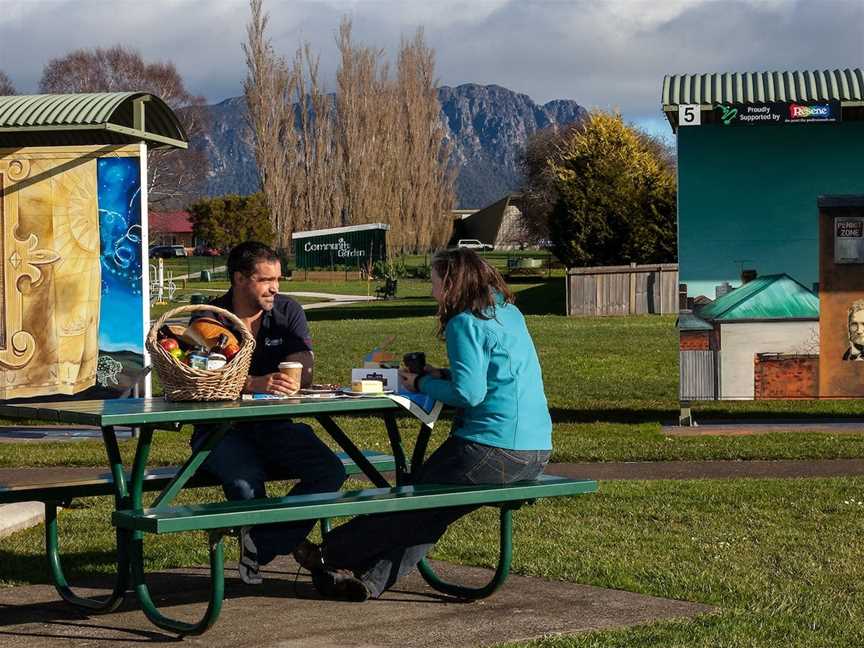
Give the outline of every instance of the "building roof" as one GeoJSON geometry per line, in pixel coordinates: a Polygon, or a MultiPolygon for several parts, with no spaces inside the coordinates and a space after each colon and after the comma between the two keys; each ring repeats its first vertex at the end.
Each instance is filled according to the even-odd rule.
{"type": "Polygon", "coordinates": [[[112,93],[55,94],[0,96],[0,147],[84,145],[120,145],[146,141],[152,148],[165,147],[188,148],[188,137],[176,114],[157,96],[143,92],[116,92],[112,93]]]}
{"type": "Polygon", "coordinates": [[[389,230],[391,225],[383,223],[372,223],[359,225],[331,228],[292,233],[292,239],[298,239],[311,237],[369,230],[389,230]]]}
{"type": "MultiPolygon", "coordinates": [[[[860,68],[830,70],[692,74],[664,76],[661,96],[662,108],[674,130],[678,124],[678,106],[683,104],[700,105],[700,111],[710,111],[718,104],[746,105],[751,104],[832,101],[839,101],[843,120],[864,120],[864,71],[860,68]]],[[[712,114],[702,115],[702,123],[713,122],[712,114]]]]}
{"type": "Polygon", "coordinates": [[[193,233],[193,227],[190,213],[186,211],[156,212],[151,211],[148,216],[149,230],[154,232],[180,234],[193,233]]]}
{"type": "Polygon", "coordinates": [[[746,320],[819,320],[819,299],[813,292],[786,274],[776,274],[759,277],[729,292],[696,312],[697,317],[707,321],[726,322],[746,320]]]}
{"type": "Polygon", "coordinates": [[[713,326],[691,312],[683,311],[679,313],[676,325],[679,331],[713,331],[713,326]]]}
{"type": "Polygon", "coordinates": [[[715,103],[756,103],[802,101],[820,101],[837,100],[846,105],[864,105],[864,71],[858,68],[844,70],[763,72],[675,75],[666,75],[663,80],[662,101],[664,110],[675,108],[680,104],[700,104],[710,106],[715,103]]]}

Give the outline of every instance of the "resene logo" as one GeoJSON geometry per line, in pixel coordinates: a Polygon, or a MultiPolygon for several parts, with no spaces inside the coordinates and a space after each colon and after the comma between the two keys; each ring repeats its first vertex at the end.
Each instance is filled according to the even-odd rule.
{"type": "Polygon", "coordinates": [[[831,106],[827,104],[799,105],[794,103],[789,106],[790,114],[790,119],[809,119],[830,118],[831,114],[831,106]]]}

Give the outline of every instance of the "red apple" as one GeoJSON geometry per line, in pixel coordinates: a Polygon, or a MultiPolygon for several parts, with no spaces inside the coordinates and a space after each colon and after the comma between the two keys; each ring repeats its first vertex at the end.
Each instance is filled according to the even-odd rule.
{"type": "Polygon", "coordinates": [[[159,341],[160,346],[164,349],[170,353],[174,350],[179,349],[179,345],[176,339],[166,337],[159,341]]]}

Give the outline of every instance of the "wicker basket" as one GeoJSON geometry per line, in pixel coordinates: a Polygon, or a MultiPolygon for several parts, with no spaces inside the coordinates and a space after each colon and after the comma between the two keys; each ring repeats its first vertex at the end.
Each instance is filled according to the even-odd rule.
{"type": "Polygon", "coordinates": [[[255,345],[255,340],[243,322],[230,311],[211,305],[202,304],[182,306],[168,311],[155,322],[148,333],[145,344],[156,372],[162,385],[165,397],[171,401],[225,401],[237,399],[242,391],[249,369],[255,345]],[[180,362],[160,345],[157,340],[157,332],[171,317],[197,311],[205,311],[223,316],[240,332],[240,348],[236,355],[221,370],[203,370],[193,368],[180,362]]]}

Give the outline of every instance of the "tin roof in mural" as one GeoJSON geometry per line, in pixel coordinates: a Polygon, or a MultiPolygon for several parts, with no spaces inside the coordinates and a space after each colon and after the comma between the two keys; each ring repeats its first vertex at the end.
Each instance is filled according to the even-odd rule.
{"type": "Polygon", "coordinates": [[[725,322],[745,320],[810,320],[819,318],[819,300],[815,294],[787,274],[776,274],[759,277],[731,291],[699,310],[696,314],[701,320],[725,322]]]}
{"type": "Polygon", "coordinates": [[[146,141],[150,147],[188,148],[188,137],[179,119],[169,106],[157,96],[143,92],[116,92],[55,95],[26,95],[0,96],[0,147],[84,145],[120,145],[146,141]]]}
{"type": "Polygon", "coordinates": [[[691,312],[680,312],[676,324],[678,331],[713,331],[713,326],[691,312]]]}

